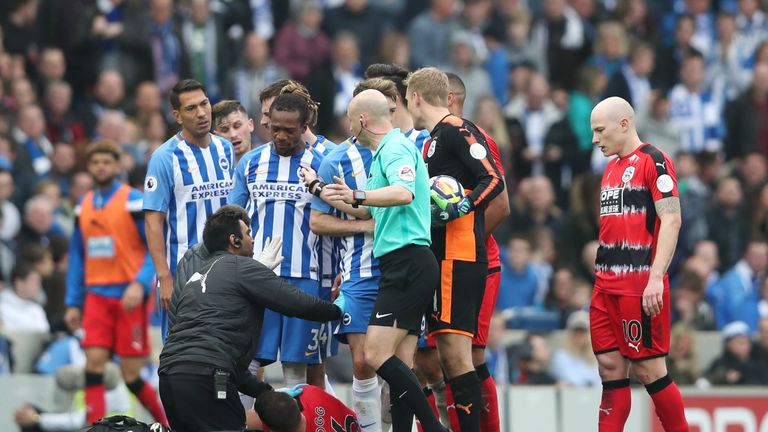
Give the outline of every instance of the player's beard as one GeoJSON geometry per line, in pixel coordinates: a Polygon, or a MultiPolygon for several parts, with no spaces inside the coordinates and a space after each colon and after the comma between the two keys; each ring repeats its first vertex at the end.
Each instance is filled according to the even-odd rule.
{"type": "Polygon", "coordinates": [[[116,175],[109,177],[102,181],[99,180],[94,177],[94,181],[96,185],[99,189],[105,189],[111,186],[114,181],[117,177],[117,175],[116,175]]]}

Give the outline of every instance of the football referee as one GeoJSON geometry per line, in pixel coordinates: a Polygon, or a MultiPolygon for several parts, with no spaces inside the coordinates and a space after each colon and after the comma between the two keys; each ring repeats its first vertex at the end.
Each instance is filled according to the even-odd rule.
{"type": "MultiPolygon", "coordinates": [[[[424,313],[431,301],[438,283],[438,268],[436,260],[430,249],[430,206],[429,183],[426,166],[413,143],[405,137],[401,131],[392,127],[389,104],[385,96],[377,90],[365,90],[353,98],[347,110],[351,131],[359,141],[374,150],[366,190],[352,190],[338,177],[335,184],[321,185],[321,196],[325,195],[336,208],[361,219],[374,218],[375,224],[373,254],[379,260],[381,274],[378,295],[370,318],[364,349],[366,360],[389,385],[393,405],[400,404],[408,408],[418,417],[425,432],[442,432],[446,430],[438,421],[429,406],[416,377],[408,366],[396,356],[412,361],[424,313]]],[[[394,432],[408,432],[410,427],[393,423],[394,432]]]]}

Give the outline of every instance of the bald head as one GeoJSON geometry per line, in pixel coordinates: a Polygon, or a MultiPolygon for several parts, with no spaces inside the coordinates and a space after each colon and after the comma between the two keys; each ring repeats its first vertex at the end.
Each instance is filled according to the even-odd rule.
{"type": "Polygon", "coordinates": [[[625,99],[618,97],[610,97],[598,103],[594,108],[592,112],[592,118],[599,118],[608,121],[617,122],[624,118],[628,119],[633,124],[635,113],[632,107],[625,99]]]}
{"type": "Polygon", "coordinates": [[[642,144],[636,132],[634,121],[635,114],[633,109],[627,101],[619,97],[610,97],[598,103],[592,111],[590,121],[593,134],[592,142],[601,149],[604,155],[609,156],[616,154],[623,157],[642,144]]]}
{"type": "Polygon", "coordinates": [[[369,89],[363,91],[353,98],[348,108],[350,119],[354,120],[361,115],[367,116],[370,122],[377,123],[390,120],[390,115],[389,104],[386,97],[378,90],[369,89]]]}

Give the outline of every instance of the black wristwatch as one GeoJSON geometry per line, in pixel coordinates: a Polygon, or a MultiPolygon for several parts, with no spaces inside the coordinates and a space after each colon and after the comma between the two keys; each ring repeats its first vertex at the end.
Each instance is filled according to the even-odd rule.
{"type": "Polygon", "coordinates": [[[352,205],[353,208],[358,208],[359,204],[360,206],[366,198],[366,194],[365,191],[361,190],[353,190],[353,196],[354,202],[352,205]]]}
{"type": "Polygon", "coordinates": [[[308,187],[309,191],[315,196],[319,198],[322,191],[323,187],[327,185],[328,184],[318,179],[316,179],[311,182],[310,183],[308,187]],[[317,183],[317,187],[313,188],[317,183]]]}

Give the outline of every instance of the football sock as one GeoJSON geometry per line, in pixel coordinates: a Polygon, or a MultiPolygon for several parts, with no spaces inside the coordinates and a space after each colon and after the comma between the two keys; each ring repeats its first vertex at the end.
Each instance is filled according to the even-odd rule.
{"type": "Polygon", "coordinates": [[[480,411],[482,411],[482,401],[480,383],[476,372],[474,370],[450,379],[449,384],[453,393],[455,410],[458,416],[460,427],[462,432],[480,432],[480,411]]]}
{"type": "Polygon", "coordinates": [[[443,424],[449,424],[449,420],[447,408],[446,393],[446,386],[445,381],[441,380],[439,381],[428,385],[432,391],[434,396],[435,402],[436,407],[439,414],[439,418],[443,424]]]}
{"type": "Polygon", "coordinates": [[[85,390],[86,420],[88,425],[104,417],[106,408],[104,378],[103,374],[97,373],[91,373],[85,372],[85,390]]]}
{"type": "Polygon", "coordinates": [[[380,391],[379,388],[378,379],[375,375],[373,378],[359,380],[353,377],[352,392],[353,409],[357,415],[358,421],[362,429],[366,432],[382,432],[380,391]]]}
{"type": "Polygon", "coordinates": [[[665,376],[645,386],[647,391],[654,403],[655,411],[663,426],[666,432],[687,432],[689,428],[687,421],[685,417],[683,400],[680,392],[677,386],[668,374],[665,376]]]}
{"type": "MultiPolygon", "coordinates": [[[[407,404],[409,409],[417,416],[425,432],[444,432],[445,430],[434,415],[421,389],[416,377],[410,369],[399,359],[393,355],[382,364],[377,371],[380,376],[389,383],[390,389],[390,401],[392,401],[393,411],[398,399],[403,401],[407,404]]],[[[401,431],[395,428],[393,432],[410,432],[410,429],[405,431],[401,431]]]]}
{"type": "Polygon", "coordinates": [[[307,365],[298,363],[282,363],[282,366],[284,377],[285,386],[290,389],[299,384],[307,383],[307,375],[306,371],[307,365]]]}
{"type": "MultiPolygon", "coordinates": [[[[424,387],[422,390],[435,416],[439,418],[439,415],[436,408],[434,395],[432,391],[428,387],[424,387]]],[[[416,425],[419,432],[423,432],[423,428],[422,428],[420,423],[417,418],[416,425]]]]}
{"type": "Polygon", "coordinates": [[[450,427],[451,431],[456,432],[461,432],[461,430],[457,412],[456,411],[454,395],[451,387],[450,383],[445,383],[446,409],[446,413],[447,423],[450,427]]]}
{"type": "Polygon", "coordinates": [[[328,378],[327,373],[325,376],[324,374],[325,387],[324,391],[334,397],[338,397],[337,396],[328,378]]]}
{"type": "Polygon", "coordinates": [[[139,377],[138,379],[131,383],[126,383],[126,385],[130,391],[134,394],[139,401],[150,413],[154,417],[155,421],[168,426],[168,421],[164,410],[160,402],[160,400],[154,388],[139,377]]]}
{"type": "Polygon", "coordinates": [[[625,379],[603,382],[602,400],[599,409],[599,432],[623,432],[625,423],[629,415],[631,406],[631,391],[629,385],[629,378],[625,379]]]}
{"type": "Polygon", "coordinates": [[[480,381],[482,401],[482,409],[480,413],[481,430],[484,432],[500,432],[500,424],[498,403],[498,399],[495,382],[488,369],[487,364],[483,363],[475,368],[477,374],[480,381]]]}

